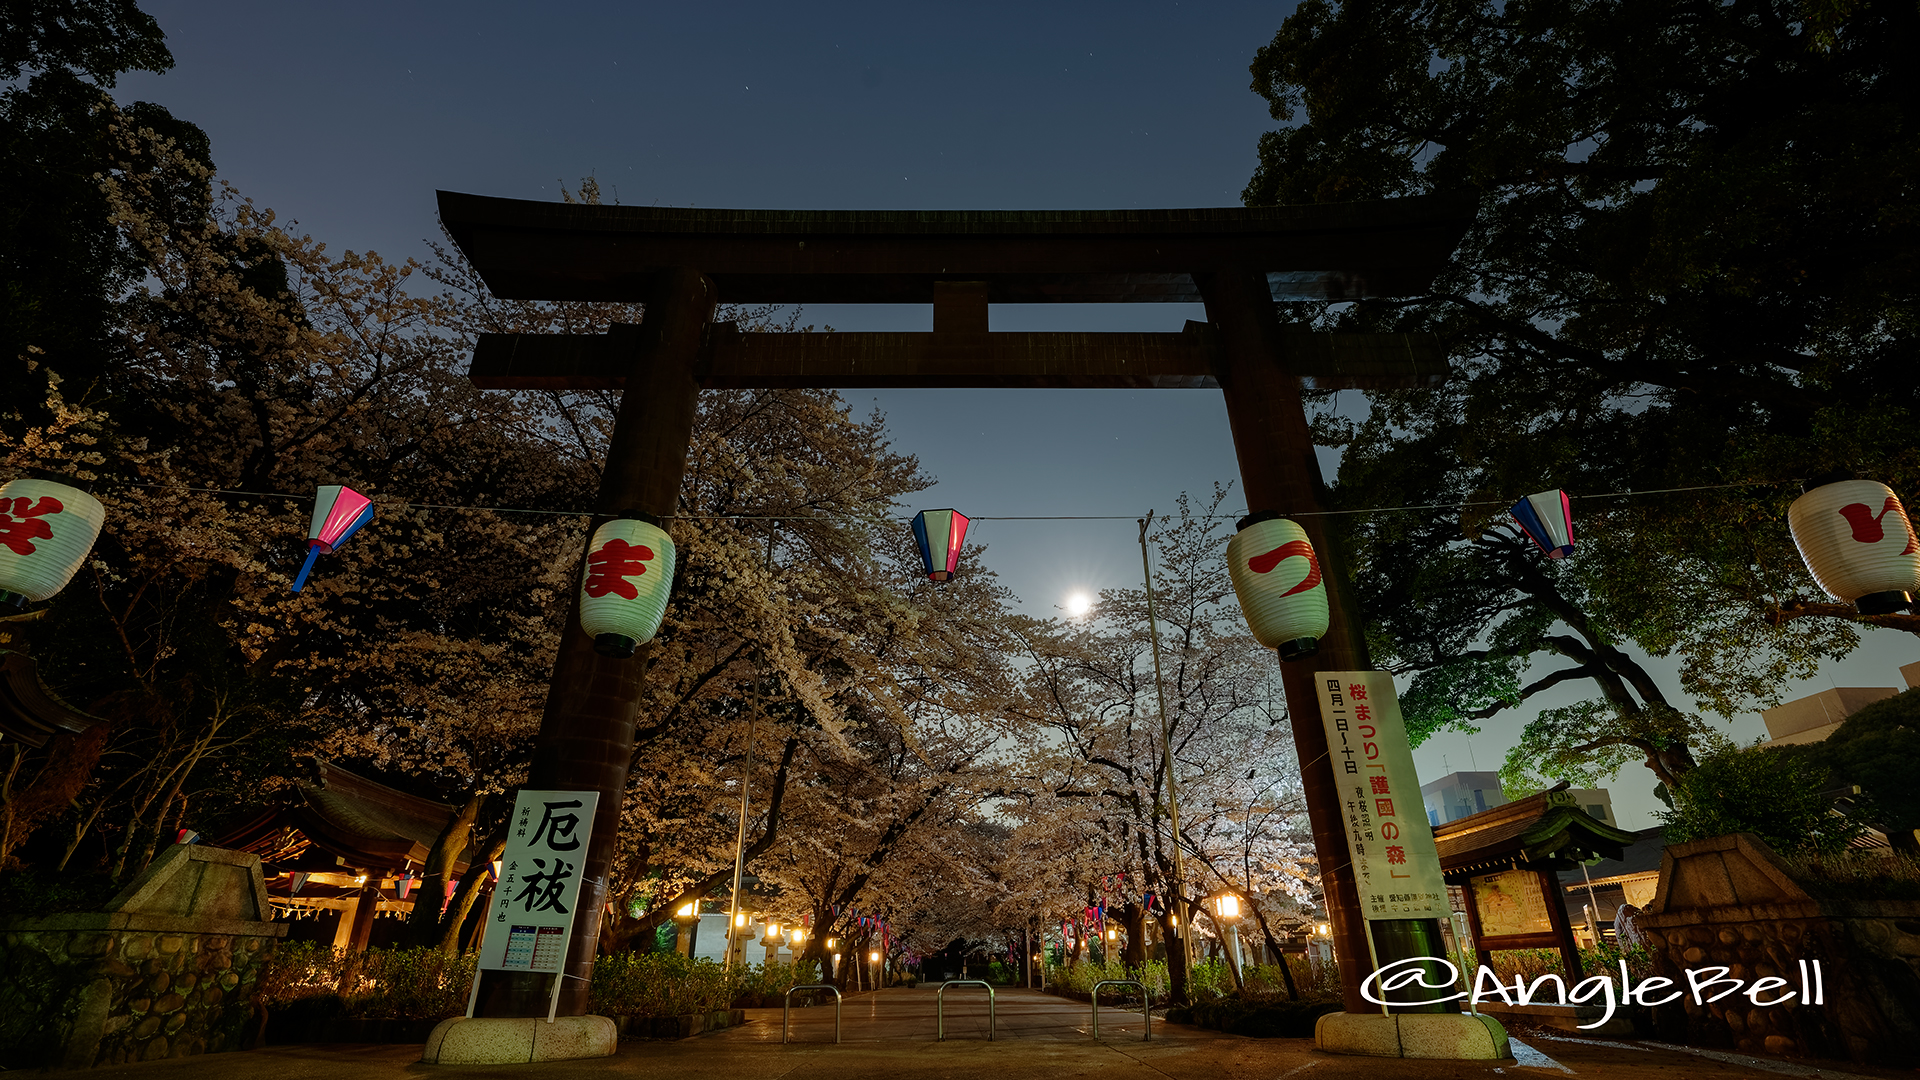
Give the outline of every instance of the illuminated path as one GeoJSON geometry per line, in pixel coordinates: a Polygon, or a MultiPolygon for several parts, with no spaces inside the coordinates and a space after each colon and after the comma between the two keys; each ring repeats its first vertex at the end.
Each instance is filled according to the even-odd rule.
{"type": "Polygon", "coordinates": [[[73,1074],[95,1080],[415,1080],[482,1078],[538,1080],[834,1080],[871,1077],[887,1080],[1059,1080],[1096,1074],[1102,1080],[1423,1080],[1577,1077],[1589,1080],[1707,1080],[1788,1076],[1808,1080],[1913,1077],[1913,1072],[1836,1063],[1802,1063],[1696,1051],[1622,1039],[1586,1040],[1557,1033],[1522,1032],[1521,1059],[1503,1062],[1421,1061],[1333,1056],[1317,1052],[1308,1039],[1251,1039],[1155,1021],[1152,1042],[1140,1041],[1139,1013],[1102,1009],[1100,1042],[1091,1039],[1087,1004],[1022,990],[998,990],[998,1040],[986,1042],[985,991],[960,987],[947,992],[947,1041],[934,1039],[934,989],[923,987],[853,995],[845,1000],[843,1044],[833,1045],[831,1005],[794,1009],[794,1043],[780,1044],[781,1010],[749,1010],[746,1025],[679,1041],[623,1040],[616,1056],[537,1065],[431,1066],[419,1064],[419,1045],[303,1045],[95,1069],[73,1074]]]}

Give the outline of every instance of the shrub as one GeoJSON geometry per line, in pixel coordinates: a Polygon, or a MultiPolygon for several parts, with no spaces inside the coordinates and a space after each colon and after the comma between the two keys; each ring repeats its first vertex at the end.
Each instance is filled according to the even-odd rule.
{"type": "MultiPolygon", "coordinates": [[[[271,1010],[323,1016],[411,1020],[436,1020],[464,1014],[477,955],[450,956],[431,948],[340,951],[312,942],[282,943],[262,974],[258,999],[271,1010]]],[[[727,972],[708,959],[691,959],[676,953],[623,953],[596,958],[589,1004],[591,1012],[611,1016],[656,1017],[718,1011],[742,1001],[745,1007],[777,1005],[791,986],[816,980],[813,964],[750,965],[727,972]]]]}
{"type": "Polygon", "coordinates": [[[1829,784],[1828,772],[1803,757],[1764,747],[1722,750],[1703,759],[1669,791],[1673,809],[1660,815],[1668,844],[1739,832],[1751,832],[1782,854],[1841,851],[1863,831],[1857,822],[1834,813],[1832,802],[1820,793],[1829,784]]]}

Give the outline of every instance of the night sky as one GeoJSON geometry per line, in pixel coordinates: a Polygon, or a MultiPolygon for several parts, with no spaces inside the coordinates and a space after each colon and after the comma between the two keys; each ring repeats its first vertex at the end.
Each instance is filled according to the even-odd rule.
{"type": "MultiPolygon", "coordinates": [[[[118,96],[155,101],[208,131],[221,178],[336,250],[373,250],[390,259],[425,258],[427,239],[437,239],[435,189],[557,201],[561,187],[595,176],[607,198],[630,204],[803,209],[997,209],[1233,206],[1254,167],[1257,136],[1274,124],[1248,84],[1250,61],[1294,4],[1164,3],[904,5],[344,3],[281,5],[142,0],[166,33],[178,65],[169,74],[124,76],[118,96]]],[[[1136,516],[1169,512],[1183,490],[1203,502],[1215,483],[1238,481],[1221,395],[1211,390],[1055,391],[847,391],[851,404],[886,412],[898,445],[940,481],[908,510],[952,506],[975,516],[1121,515],[1115,522],[980,522],[986,560],[1034,615],[1052,614],[1073,590],[1140,584],[1136,516]]],[[[996,305],[993,330],[1173,330],[1204,316],[1198,305],[996,305]]],[[[1439,736],[1415,752],[1424,780],[1461,768],[1494,769],[1528,713],[1500,717],[1481,737],[1439,736]]],[[[1910,635],[1875,630],[1868,646],[1801,693],[1836,685],[1901,686],[1896,667],[1920,657],[1910,635]]],[[[808,307],[801,321],[844,330],[930,330],[929,306],[808,307]]],[[[1622,826],[1649,825],[1651,775],[1636,764],[1611,788],[1622,826]]],[[[1765,730],[1755,715],[1732,729],[1744,743],[1765,730]]],[[[1682,702],[1670,664],[1661,681],[1682,702]]]]}

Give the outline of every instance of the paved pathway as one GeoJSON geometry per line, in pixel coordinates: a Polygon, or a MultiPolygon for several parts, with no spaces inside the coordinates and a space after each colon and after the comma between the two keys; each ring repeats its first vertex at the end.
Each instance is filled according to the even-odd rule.
{"type": "Polygon", "coordinates": [[[1023,990],[998,990],[998,1039],[987,1042],[984,990],[958,987],[947,993],[948,1039],[934,1041],[934,989],[923,987],[849,996],[845,1002],[843,1043],[832,1044],[832,1007],[795,1009],[794,1043],[780,1043],[781,1010],[751,1010],[745,1026],[678,1041],[626,1040],[613,1058],[549,1064],[470,1067],[420,1065],[418,1046],[316,1045],[282,1047],[90,1070],[86,1080],[636,1080],[835,1080],[872,1077],[884,1080],[1060,1080],[1097,1074],[1100,1080],[1488,1080],[1573,1076],[1588,1080],[1704,1080],[1793,1077],[1799,1080],[1912,1079],[1913,1070],[1780,1062],[1623,1040],[1591,1040],[1523,1032],[1516,1062],[1432,1062],[1344,1057],[1319,1053],[1306,1039],[1249,1039],[1154,1021],[1152,1042],[1141,1042],[1138,1013],[1102,1009],[1100,1042],[1090,1038],[1088,1005],[1023,990]]]}

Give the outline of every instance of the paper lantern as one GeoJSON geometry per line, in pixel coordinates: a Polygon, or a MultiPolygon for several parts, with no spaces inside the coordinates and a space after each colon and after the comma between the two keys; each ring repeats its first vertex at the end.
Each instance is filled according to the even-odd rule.
{"type": "Polygon", "coordinates": [[[92,496],[67,484],[35,479],[15,479],[0,487],[0,602],[18,606],[47,599],[66,586],[90,552],[104,521],[104,506],[92,496]]]}
{"type": "Polygon", "coordinates": [[[924,571],[932,581],[941,582],[950,579],[957,570],[958,561],[970,519],[953,509],[921,511],[913,520],[912,528],[918,547],[924,571]]]}
{"type": "Polygon", "coordinates": [[[291,592],[300,593],[318,556],[336,551],[349,538],[372,519],[374,511],[370,498],[343,486],[329,485],[317,489],[314,510],[310,521],[308,554],[291,587],[291,592]]]}
{"type": "Polygon", "coordinates": [[[1244,616],[1259,644],[1276,650],[1284,662],[1315,655],[1318,640],[1329,627],[1328,596],[1317,557],[1305,531],[1296,523],[1266,511],[1241,519],[1227,550],[1230,577],[1244,616]]]}
{"type": "Polygon", "coordinates": [[[1570,501],[1564,490],[1555,489],[1531,495],[1513,505],[1510,512],[1523,531],[1549,559],[1560,559],[1572,552],[1574,545],[1570,501]]]}
{"type": "Polygon", "coordinates": [[[615,658],[631,657],[639,645],[652,639],[662,622],[674,575],[676,552],[672,539],[656,520],[629,514],[603,524],[592,536],[583,573],[579,606],[581,627],[594,638],[595,652],[615,658]]]}
{"type": "Polygon", "coordinates": [[[1911,606],[1920,590],[1920,542],[1898,497],[1888,486],[1874,481],[1851,479],[1822,482],[1825,478],[1815,478],[1788,510],[1791,534],[1813,578],[1835,599],[1852,602],[1862,615],[1888,614],[1911,606]]]}

